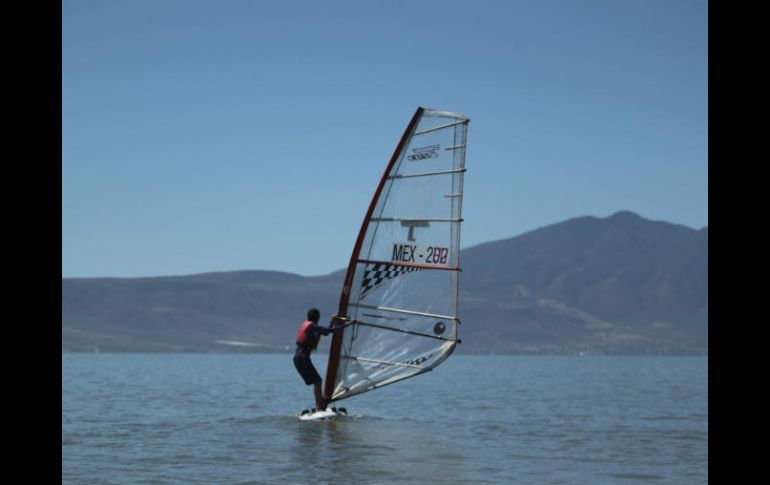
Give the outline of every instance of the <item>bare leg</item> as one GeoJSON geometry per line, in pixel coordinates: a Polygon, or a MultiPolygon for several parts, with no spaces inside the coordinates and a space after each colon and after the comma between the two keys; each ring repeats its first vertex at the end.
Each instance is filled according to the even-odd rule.
{"type": "Polygon", "coordinates": [[[316,405],[316,411],[322,411],[326,408],[322,394],[321,388],[321,384],[314,384],[314,390],[316,405]]]}

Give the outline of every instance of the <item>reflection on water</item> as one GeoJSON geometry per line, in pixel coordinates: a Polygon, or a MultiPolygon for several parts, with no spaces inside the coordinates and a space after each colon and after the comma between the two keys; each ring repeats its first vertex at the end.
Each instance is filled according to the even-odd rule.
{"type": "Polygon", "coordinates": [[[440,481],[455,480],[459,478],[463,465],[463,456],[458,447],[434,429],[413,421],[357,417],[331,421],[305,422],[298,421],[292,428],[291,468],[300,475],[291,478],[307,480],[314,479],[318,480],[369,481],[373,478],[386,482],[425,477],[440,481]]]}

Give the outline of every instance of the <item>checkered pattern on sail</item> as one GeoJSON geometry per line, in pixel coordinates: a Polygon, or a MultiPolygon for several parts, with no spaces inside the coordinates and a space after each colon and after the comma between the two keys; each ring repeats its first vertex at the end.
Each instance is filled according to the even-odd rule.
{"type": "Polygon", "coordinates": [[[402,266],[398,266],[382,263],[374,263],[376,264],[367,263],[365,269],[362,281],[362,289],[359,297],[362,301],[370,291],[376,288],[385,281],[407,273],[421,270],[424,268],[402,266]]]}

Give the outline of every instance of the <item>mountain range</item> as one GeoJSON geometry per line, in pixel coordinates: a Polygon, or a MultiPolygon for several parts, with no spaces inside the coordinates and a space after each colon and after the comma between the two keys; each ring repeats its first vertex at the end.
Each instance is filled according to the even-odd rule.
{"type": "MultiPolygon", "coordinates": [[[[708,227],[698,230],[662,221],[652,221],[625,210],[604,218],[588,216],[574,218],[514,237],[470,247],[461,251],[460,336],[459,353],[589,354],[708,354],[708,227]]],[[[326,318],[336,311],[344,269],[327,275],[308,277],[276,271],[242,271],[144,278],[62,278],[62,351],[168,352],[292,351],[295,334],[309,307],[318,307],[326,318]]]]}

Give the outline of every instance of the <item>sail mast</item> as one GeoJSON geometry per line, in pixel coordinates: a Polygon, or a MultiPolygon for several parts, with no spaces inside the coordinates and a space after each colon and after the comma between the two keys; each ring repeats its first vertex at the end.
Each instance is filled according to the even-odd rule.
{"type": "MultiPolygon", "coordinates": [[[[386,168],[376,189],[364,219],[352,252],[342,289],[337,314],[341,316],[346,316],[354,276],[360,253],[367,230],[378,200],[386,183],[388,175],[391,171],[407,141],[410,137],[424,109],[420,106],[416,111],[404,132],[386,168]]],[[[329,401],[333,393],[335,378],[339,364],[340,356],[345,329],[333,334],[326,374],[324,382],[324,398],[329,401]]]]}

